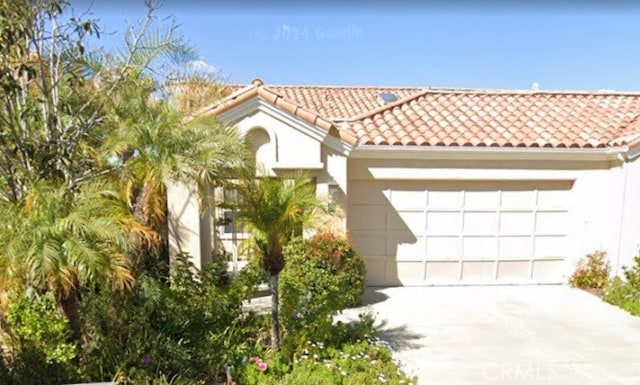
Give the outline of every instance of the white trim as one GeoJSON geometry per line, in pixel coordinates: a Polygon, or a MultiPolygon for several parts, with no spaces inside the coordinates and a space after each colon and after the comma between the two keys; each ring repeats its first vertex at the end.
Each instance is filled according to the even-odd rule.
{"type": "Polygon", "coordinates": [[[342,140],[329,135],[329,133],[321,128],[307,122],[298,117],[287,112],[267,102],[259,96],[256,96],[243,103],[219,115],[218,118],[222,121],[227,123],[236,122],[257,112],[262,112],[282,122],[321,143],[326,145],[344,156],[349,156],[353,148],[350,144],[342,140]]]}
{"type": "Polygon", "coordinates": [[[258,110],[259,104],[258,105],[259,97],[254,97],[229,110],[222,113],[218,115],[218,119],[223,122],[227,123],[234,122],[234,123],[243,118],[250,115],[258,110]]]}
{"type": "Polygon", "coordinates": [[[617,158],[619,154],[626,154],[630,151],[626,146],[611,148],[592,148],[588,149],[576,148],[531,148],[509,147],[443,147],[421,146],[392,146],[370,145],[360,145],[353,149],[350,157],[365,159],[381,158],[406,159],[489,159],[540,160],[573,160],[590,161],[613,160],[617,158]]]}
{"type": "Polygon", "coordinates": [[[618,276],[620,268],[620,258],[622,250],[622,244],[624,229],[624,223],[626,208],[626,201],[628,181],[629,163],[627,162],[621,162],[620,167],[620,172],[623,174],[621,180],[622,187],[621,190],[621,196],[620,198],[621,202],[619,207],[620,213],[619,217],[618,232],[617,242],[618,242],[615,259],[615,264],[613,267],[613,275],[618,276]]]}
{"type": "Polygon", "coordinates": [[[312,164],[306,164],[302,165],[298,164],[290,164],[276,163],[270,167],[275,170],[300,170],[304,169],[309,170],[314,170],[316,169],[321,170],[324,168],[324,164],[321,162],[316,162],[312,164]]]}
{"type": "MultiPolygon", "coordinates": [[[[452,181],[461,180],[541,180],[576,180],[579,175],[579,170],[549,170],[527,169],[520,172],[516,169],[485,169],[463,168],[408,168],[386,167],[368,167],[369,177],[375,180],[448,180],[452,181]]],[[[354,177],[351,179],[356,180],[361,178],[354,177]]]]}

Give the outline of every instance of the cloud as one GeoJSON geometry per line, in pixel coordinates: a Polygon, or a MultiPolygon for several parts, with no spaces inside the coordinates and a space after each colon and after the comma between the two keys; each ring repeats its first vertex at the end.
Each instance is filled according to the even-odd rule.
{"type": "Polygon", "coordinates": [[[195,60],[187,62],[186,68],[187,66],[187,71],[196,73],[207,74],[216,74],[219,72],[217,68],[212,65],[205,62],[201,60],[195,60]]]}

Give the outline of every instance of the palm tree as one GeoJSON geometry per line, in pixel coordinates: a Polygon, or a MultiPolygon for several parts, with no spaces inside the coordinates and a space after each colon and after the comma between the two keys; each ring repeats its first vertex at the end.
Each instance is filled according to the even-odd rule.
{"type": "MultiPolygon", "coordinates": [[[[103,151],[106,155],[115,156],[122,165],[116,177],[123,182],[131,212],[139,223],[156,231],[159,235],[152,244],[135,237],[131,238],[134,269],[138,274],[151,269],[159,262],[157,256],[163,255],[161,246],[166,244],[166,229],[166,181],[177,181],[198,185],[203,192],[205,186],[213,186],[225,180],[231,170],[242,165],[246,156],[245,146],[235,128],[221,124],[213,116],[201,116],[186,120],[183,113],[166,100],[157,100],[151,97],[155,85],[153,79],[142,77],[131,79],[130,87],[124,91],[114,103],[115,112],[112,116],[114,129],[104,143],[103,151]]],[[[209,197],[203,193],[201,198],[206,201],[209,197]]],[[[208,202],[204,201],[202,206],[208,206],[208,202]]]]}
{"type": "Polygon", "coordinates": [[[31,289],[51,291],[55,294],[60,312],[67,317],[75,339],[80,340],[82,332],[79,315],[79,295],[82,288],[90,284],[108,284],[118,289],[126,289],[132,282],[128,260],[126,256],[127,234],[131,232],[145,233],[145,229],[138,226],[132,221],[122,200],[104,181],[83,185],[77,193],[70,193],[64,186],[58,187],[34,186],[22,202],[5,203],[2,212],[3,231],[0,235],[0,248],[8,262],[9,269],[2,273],[10,277],[21,276],[31,289]]]}
{"type": "Polygon", "coordinates": [[[315,194],[315,186],[311,179],[298,175],[291,179],[284,179],[273,177],[256,178],[248,176],[238,183],[237,187],[241,200],[238,214],[239,220],[246,224],[252,234],[251,241],[261,260],[264,271],[270,275],[271,304],[271,340],[272,348],[277,351],[280,347],[279,298],[278,288],[279,280],[279,274],[285,266],[283,251],[284,247],[295,237],[302,235],[303,226],[310,223],[321,203],[315,194]]]}

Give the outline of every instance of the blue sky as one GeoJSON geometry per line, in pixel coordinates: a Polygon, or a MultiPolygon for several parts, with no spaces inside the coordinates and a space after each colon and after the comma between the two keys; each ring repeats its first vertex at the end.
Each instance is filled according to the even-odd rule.
{"type": "MultiPolygon", "coordinates": [[[[578,3],[564,7],[554,6],[551,2],[507,8],[498,4],[458,2],[449,7],[403,3],[394,7],[371,1],[340,6],[337,2],[296,7],[284,2],[272,9],[244,4],[244,8],[221,3],[180,2],[168,0],[158,15],[174,15],[184,36],[196,46],[202,60],[221,71],[229,82],[247,83],[257,76],[272,84],[378,85],[527,89],[536,81],[544,89],[640,91],[640,6],[607,7],[592,4],[580,8],[578,3]]],[[[123,31],[126,17],[132,21],[143,17],[145,10],[142,0],[130,3],[98,1],[93,6],[93,14],[107,32],[123,31]]],[[[112,46],[115,35],[102,35],[102,44],[112,46]]]]}

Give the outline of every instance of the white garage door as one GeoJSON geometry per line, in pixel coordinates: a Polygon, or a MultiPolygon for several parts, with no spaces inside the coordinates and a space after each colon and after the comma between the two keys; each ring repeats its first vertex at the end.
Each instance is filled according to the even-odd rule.
{"type": "Polygon", "coordinates": [[[370,285],[392,285],[530,283],[566,283],[564,275],[568,229],[571,181],[508,182],[502,181],[381,181],[363,180],[351,182],[348,191],[348,228],[359,251],[366,259],[370,285]]]}

